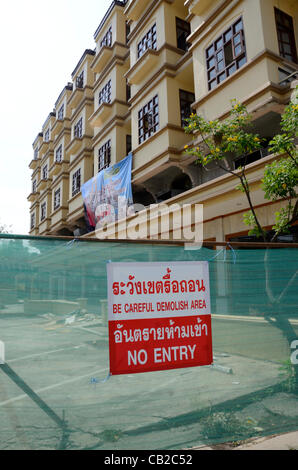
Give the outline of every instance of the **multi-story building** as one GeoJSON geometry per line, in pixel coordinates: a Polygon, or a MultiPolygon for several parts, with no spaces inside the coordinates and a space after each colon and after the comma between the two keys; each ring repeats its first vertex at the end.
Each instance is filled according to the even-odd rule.
{"type": "Polygon", "coordinates": [[[48,174],[53,178],[52,189],[51,225],[51,231],[62,233],[69,234],[67,222],[68,210],[69,188],[69,159],[66,150],[70,142],[71,136],[71,116],[70,107],[68,103],[73,90],[73,85],[69,83],[61,92],[55,104],[56,118],[52,128],[53,144],[53,160],[48,174]]]}
{"type": "MultiPolygon", "coordinates": [[[[274,212],[284,203],[266,201],[260,185],[265,165],[279,158],[268,153],[268,142],[280,128],[280,117],[293,92],[293,86],[298,77],[297,49],[298,27],[298,13],[297,0],[139,0],[119,1],[114,0],[94,34],[95,49],[85,51],[72,75],[73,82],[65,87],[33,144],[34,157],[29,166],[32,170],[31,215],[31,234],[72,234],[76,228],[84,229],[84,215],[81,185],[103,169],[121,160],[131,151],[133,155],[132,182],[134,202],[146,206],[157,203],[204,204],[204,239],[222,241],[248,232],[243,222],[243,214],[249,208],[244,195],[235,189],[236,183],[234,177],[210,166],[207,170],[196,164],[194,157],[185,154],[184,147],[188,144],[195,144],[184,131],[185,119],[194,111],[209,119],[226,119],[231,107],[231,100],[235,98],[245,104],[252,115],[254,128],[265,140],[264,148],[246,157],[248,178],[251,186],[252,198],[262,225],[269,228],[274,224],[274,212]]],[[[117,229],[119,238],[126,238],[120,224],[117,229]]],[[[242,163],[239,159],[234,161],[235,172],[242,163]]]]}

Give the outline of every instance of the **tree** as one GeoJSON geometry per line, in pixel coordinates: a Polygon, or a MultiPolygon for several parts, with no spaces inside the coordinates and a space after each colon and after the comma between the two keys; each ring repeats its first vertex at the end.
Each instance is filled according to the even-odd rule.
{"type": "Polygon", "coordinates": [[[275,136],[270,143],[270,152],[277,154],[283,154],[287,157],[267,165],[265,169],[262,187],[265,193],[265,198],[271,200],[281,199],[288,201],[287,206],[279,211],[275,213],[276,218],[274,227],[275,233],[274,238],[280,233],[289,233],[290,228],[293,223],[298,220],[298,196],[296,190],[298,183],[298,153],[297,146],[295,141],[298,136],[298,86],[297,86],[290,103],[286,108],[281,121],[281,130],[284,132],[275,136]],[[295,204],[292,203],[296,200],[295,204]]]}
{"type": "MultiPolygon", "coordinates": [[[[196,156],[196,161],[205,168],[212,162],[219,168],[235,177],[239,182],[237,189],[243,192],[247,199],[250,210],[244,214],[244,223],[252,229],[248,232],[267,241],[267,235],[259,221],[252,201],[250,188],[246,172],[247,159],[248,155],[257,150],[261,149],[263,140],[259,135],[251,130],[252,117],[248,112],[246,106],[232,99],[232,107],[229,118],[223,121],[216,120],[208,121],[201,116],[193,114],[186,120],[188,124],[185,128],[185,132],[198,138],[199,142],[196,146],[185,146],[185,153],[196,156]],[[244,164],[235,171],[233,162],[237,157],[244,157],[244,164]]],[[[266,198],[272,200],[280,199],[289,200],[288,206],[276,214],[276,222],[273,228],[275,232],[274,239],[280,232],[287,232],[292,223],[297,220],[298,214],[297,202],[293,206],[293,201],[298,198],[295,189],[298,183],[297,150],[295,142],[298,132],[298,106],[294,100],[298,99],[294,96],[293,100],[286,108],[281,121],[282,134],[275,136],[269,144],[271,153],[285,154],[286,157],[266,166],[262,186],[266,198]]]]}
{"type": "MultiPolygon", "coordinates": [[[[262,140],[258,134],[251,132],[251,117],[244,105],[233,100],[229,118],[222,122],[218,120],[208,121],[201,116],[193,114],[187,119],[188,125],[185,129],[186,134],[191,134],[200,142],[195,146],[185,146],[185,153],[196,156],[197,161],[204,169],[211,162],[215,163],[217,167],[234,176],[239,182],[237,188],[245,194],[251,211],[244,214],[244,223],[252,229],[248,232],[267,241],[267,234],[259,222],[253,203],[249,184],[246,173],[246,161],[249,154],[261,148],[262,140]],[[244,160],[243,166],[235,170],[232,161],[241,156],[244,160]]],[[[286,108],[281,119],[281,133],[273,137],[269,144],[269,152],[276,154],[276,160],[265,167],[262,187],[265,199],[287,201],[287,205],[275,214],[274,234],[270,241],[275,241],[278,234],[289,232],[291,225],[298,220],[298,206],[296,189],[298,185],[298,154],[296,140],[298,136],[298,88],[297,86],[290,103],[286,108]]],[[[296,281],[298,271],[289,272],[289,278],[277,283],[270,259],[272,252],[268,247],[264,252],[264,269],[265,289],[269,313],[261,312],[269,323],[278,328],[286,339],[290,349],[293,340],[297,340],[297,335],[288,317],[283,310],[283,300],[296,281]]],[[[290,365],[294,389],[298,394],[298,365],[290,365]]]]}
{"type": "Polygon", "coordinates": [[[7,234],[11,232],[12,228],[11,226],[8,226],[4,224],[3,225],[0,221],[0,233],[2,233],[7,234]]]}
{"type": "Polygon", "coordinates": [[[298,206],[296,189],[298,178],[298,171],[297,164],[290,158],[284,158],[278,161],[275,161],[271,164],[266,166],[264,173],[264,175],[262,187],[265,193],[265,199],[272,200],[280,199],[288,201],[287,206],[279,211],[275,213],[275,225],[272,227],[275,232],[273,239],[275,239],[279,233],[289,233],[291,225],[298,219],[298,206]],[[295,204],[292,203],[296,200],[295,204]]]}

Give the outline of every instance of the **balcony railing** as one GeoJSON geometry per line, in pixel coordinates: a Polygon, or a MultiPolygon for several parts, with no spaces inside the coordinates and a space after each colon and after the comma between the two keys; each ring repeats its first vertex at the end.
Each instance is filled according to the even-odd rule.
{"type": "Polygon", "coordinates": [[[237,169],[245,166],[261,159],[269,155],[269,146],[268,146],[258,150],[247,155],[241,156],[234,160],[234,169],[237,169]]]}
{"type": "Polygon", "coordinates": [[[298,79],[298,70],[291,72],[290,71],[279,68],[279,72],[280,76],[283,76],[284,74],[284,78],[279,82],[279,85],[287,85],[293,81],[298,79]]]}

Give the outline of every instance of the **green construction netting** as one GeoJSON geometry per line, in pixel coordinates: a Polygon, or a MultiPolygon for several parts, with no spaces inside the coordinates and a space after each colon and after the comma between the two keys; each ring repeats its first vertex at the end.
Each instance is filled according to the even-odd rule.
{"type": "Polygon", "coordinates": [[[252,249],[214,249],[186,250],[181,246],[134,243],[71,241],[0,235],[0,339],[5,345],[5,364],[0,366],[0,449],[140,449],[144,450],[192,448],[199,445],[242,440],[255,436],[296,430],[298,424],[297,351],[298,347],[297,270],[298,250],[294,248],[252,249]],[[106,378],[109,371],[106,262],[188,261],[209,260],[211,292],[214,363],[210,366],[106,378]]]}

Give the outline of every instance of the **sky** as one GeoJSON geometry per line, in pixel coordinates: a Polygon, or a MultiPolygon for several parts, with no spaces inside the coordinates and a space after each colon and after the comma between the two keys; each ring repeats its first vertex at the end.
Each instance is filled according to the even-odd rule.
{"type": "Polygon", "coordinates": [[[10,0],[2,3],[0,22],[1,65],[0,82],[1,106],[0,127],[0,223],[11,227],[10,233],[21,234],[28,234],[30,222],[28,195],[31,191],[31,171],[28,166],[33,157],[32,144],[65,85],[71,81],[71,74],[85,50],[96,48],[93,36],[101,20],[111,4],[111,0],[10,0]]]}

